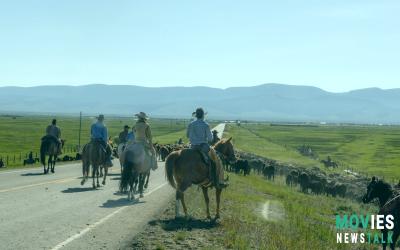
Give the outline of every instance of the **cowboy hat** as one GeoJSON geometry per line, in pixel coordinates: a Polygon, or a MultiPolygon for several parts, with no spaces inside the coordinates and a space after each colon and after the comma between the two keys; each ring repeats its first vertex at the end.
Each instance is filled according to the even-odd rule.
{"type": "Polygon", "coordinates": [[[135,114],[136,117],[144,119],[148,119],[148,115],[147,117],[146,113],[142,112],[137,113],[139,114],[135,114]]]}
{"type": "Polygon", "coordinates": [[[126,126],[125,124],[124,129],[126,128],[127,129],[131,128],[127,125],[126,126]]]}
{"type": "Polygon", "coordinates": [[[104,120],[104,116],[105,115],[101,114],[96,118],[99,120],[104,120]]]}

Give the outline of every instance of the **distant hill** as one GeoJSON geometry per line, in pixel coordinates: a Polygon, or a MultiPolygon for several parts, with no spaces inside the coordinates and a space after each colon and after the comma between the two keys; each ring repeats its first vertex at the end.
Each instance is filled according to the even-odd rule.
{"type": "Polygon", "coordinates": [[[198,106],[204,107],[209,113],[209,118],[263,120],[276,121],[323,122],[386,123],[400,123],[400,89],[383,90],[378,88],[361,89],[343,93],[331,93],[315,87],[274,84],[266,84],[252,87],[235,87],[223,89],[204,87],[170,87],[154,88],[126,85],[49,86],[29,87],[0,87],[0,112],[6,113],[19,112],[58,113],[77,113],[81,110],[85,113],[95,114],[99,113],[121,115],[129,115],[139,111],[144,111],[152,116],[161,117],[189,118],[193,110],[198,106]]]}

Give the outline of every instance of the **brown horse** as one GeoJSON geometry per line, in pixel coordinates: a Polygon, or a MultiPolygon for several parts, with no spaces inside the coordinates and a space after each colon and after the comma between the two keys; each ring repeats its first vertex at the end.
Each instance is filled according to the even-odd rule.
{"type": "Polygon", "coordinates": [[[108,167],[103,166],[106,160],[106,152],[104,148],[99,141],[94,140],[83,147],[82,154],[82,166],[83,178],[81,182],[82,186],[88,178],[90,169],[90,166],[92,166],[92,170],[93,188],[100,187],[99,181],[100,171],[100,166],[104,168],[104,172],[102,184],[105,185],[106,183],[106,179],[108,172],[108,167]],[[95,178],[97,178],[97,184],[96,186],[95,178]]]}
{"type": "MultiPolygon", "coordinates": [[[[44,168],[44,174],[46,174],[49,172],[49,168],[50,168],[52,173],[56,172],[55,171],[55,165],[57,160],[58,152],[59,152],[58,147],[57,139],[50,136],[44,136],[42,139],[40,149],[40,159],[42,164],[44,168]],[[50,156],[48,157],[47,168],[46,166],[46,155],[50,156]]],[[[61,140],[61,147],[63,147],[65,142],[65,140],[61,140]]]]}
{"type": "MultiPolygon", "coordinates": [[[[166,174],[169,184],[176,189],[176,217],[179,217],[179,200],[180,200],[186,217],[188,216],[187,209],[184,200],[184,191],[193,184],[201,185],[206,204],[207,218],[211,219],[209,208],[208,186],[209,188],[212,184],[210,176],[210,168],[205,164],[199,151],[191,149],[183,149],[170,153],[166,160],[166,174]]],[[[230,162],[234,162],[236,160],[232,143],[231,142],[232,137],[228,139],[223,139],[218,142],[212,147],[221,157],[230,162]]],[[[222,188],[216,188],[216,198],[217,206],[215,219],[220,218],[220,199],[222,188]]]]}

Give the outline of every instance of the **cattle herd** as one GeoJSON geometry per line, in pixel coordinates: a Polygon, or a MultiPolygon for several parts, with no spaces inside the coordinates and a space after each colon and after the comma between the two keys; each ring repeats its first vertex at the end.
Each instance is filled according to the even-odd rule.
{"type": "Polygon", "coordinates": [[[333,173],[327,174],[318,167],[308,168],[279,163],[277,161],[262,157],[250,153],[238,152],[237,153],[239,160],[232,166],[226,170],[247,175],[252,171],[256,174],[261,174],[268,180],[274,181],[276,175],[282,176],[287,186],[295,188],[304,193],[309,194],[321,195],[324,194],[328,196],[339,197],[346,197],[353,198],[360,200],[369,181],[369,177],[365,177],[355,174],[345,173],[341,174],[337,173],[333,173]]]}
{"type": "MultiPolygon", "coordinates": [[[[364,176],[348,171],[343,171],[343,173],[333,172],[328,174],[320,169],[319,167],[307,168],[300,166],[296,166],[289,164],[283,164],[271,159],[244,152],[236,151],[237,161],[231,165],[227,162],[223,162],[225,171],[246,176],[252,173],[264,176],[266,180],[275,181],[275,176],[281,176],[285,184],[290,187],[306,194],[323,195],[335,197],[346,197],[360,201],[370,180],[369,176],[364,176]]],[[[166,144],[164,145],[156,143],[155,147],[159,160],[164,161],[167,156],[174,151],[189,147],[188,145],[180,144],[166,144]]]]}

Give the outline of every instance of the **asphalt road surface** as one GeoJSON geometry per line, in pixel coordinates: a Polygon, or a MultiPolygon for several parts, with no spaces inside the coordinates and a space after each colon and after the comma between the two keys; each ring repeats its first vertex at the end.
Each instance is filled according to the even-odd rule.
{"type": "MultiPolygon", "coordinates": [[[[166,184],[164,170],[164,163],[159,161],[159,168],[151,174],[149,185],[144,197],[137,202],[131,202],[127,200],[127,196],[117,193],[120,173],[119,161],[115,160],[108,177],[106,185],[94,190],[90,178],[84,186],[80,186],[81,168],[81,163],[68,164],[56,166],[56,174],[43,175],[43,169],[39,168],[0,172],[0,249],[120,249],[127,245],[136,233],[140,232],[143,227],[154,215],[163,211],[166,203],[174,197],[174,189],[166,184]]],[[[224,124],[219,124],[216,128],[221,138],[225,126],[224,124]]]]}

